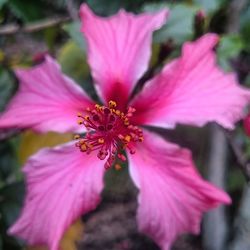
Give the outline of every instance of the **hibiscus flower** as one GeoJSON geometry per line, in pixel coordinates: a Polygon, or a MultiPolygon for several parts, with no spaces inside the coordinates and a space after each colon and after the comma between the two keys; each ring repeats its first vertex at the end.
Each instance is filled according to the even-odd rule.
{"type": "Polygon", "coordinates": [[[61,72],[60,66],[48,55],[43,63],[30,69],[16,69],[16,74],[20,81],[19,89],[0,118],[0,128],[29,128],[39,132],[55,131],[60,132],[86,132],[85,137],[77,136],[77,142],[72,142],[53,148],[42,149],[28,160],[23,170],[26,182],[26,195],[24,207],[19,218],[9,231],[27,241],[31,245],[48,245],[50,250],[58,250],[61,237],[70,224],[82,215],[96,208],[100,200],[100,195],[103,188],[103,177],[106,170],[114,165],[118,167],[119,162],[128,161],[130,175],[139,191],[137,218],[139,230],[151,237],[163,250],[168,250],[179,234],[190,232],[195,234],[199,233],[202,214],[222,203],[227,204],[231,202],[229,196],[203,179],[196,170],[189,150],[167,141],[156,134],[145,129],[147,125],[173,129],[177,123],[201,126],[209,122],[215,122],[228,129],[233,129],[235,122],[242,118],[244,108],[249,100],[250,92],[238,85],[234,74],[226,74],[217,66],[214,48],[218,41],[217,34],[207,34],[193,42],[187,42],[183,45],[181,56],[165,66],[161,72],[146,83],[142,91],[130,99],[133,89],[148,67],[151,51],[152,33],[163,25],[168,15],[168,11],[164,9],[158,12],[135,15],[122,10],[116,15],[106,18],[96,16],[84,3],[80,11],[83,32],[88,46],[87,55],[94,83],[103,104],[96,104],[79,86],[61,72]],[[77,115],[80,120],[77,125],[77,115]]]}

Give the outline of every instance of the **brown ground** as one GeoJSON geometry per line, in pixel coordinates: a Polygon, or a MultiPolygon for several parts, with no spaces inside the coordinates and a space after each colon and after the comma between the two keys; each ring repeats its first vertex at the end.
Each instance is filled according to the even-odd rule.
{"type": "MultiPolygon", "coordinates": [[[[159,248],[147,237],[138,232],[136,222],[136,213],[137,203],[136,201],[137,191],[132,184],[125,171],[122,173],[109,173],[106,179],[107,185],[103,194],[104,200],[100,206],[93,212],[84,218],[85,223],[85,233],[83,239],[79,244],[79,250],[159,250],[159,248]],[[110,178],[113,180],[112,187],[109,187],[110,178]]],[[[172,250],[203,250],[200,246],[200,238],[191,236],[183,236],[177,240],[172,250]]]]}

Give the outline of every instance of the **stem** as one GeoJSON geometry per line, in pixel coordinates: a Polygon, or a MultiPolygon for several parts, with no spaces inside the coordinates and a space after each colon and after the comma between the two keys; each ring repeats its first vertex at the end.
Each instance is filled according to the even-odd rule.
{"type": "MultiPolygon", "coordinates": [[[[218,126],[214,125],[211,128],[211,148],[209,157],[208,168],[208,179],[210,182],[223,189],[225,189],[225,175],[227,168],[227,162],[228,150],[226,137],[224,133],[220,130],[218,126]]],[[[225,245],[227,236],[227,226],[225,212],[225,206],[221,206],[209,212],[205,215],[204,223],[203,238],[203,242],[205,249],[210,250],[221,250],[225,249],[225,245]]]]}
{"type": "Polygon", "coordinates": [[[33,32],[39,31],[43,29],[44,29],[61,24],[61,23],[68,22],[71,18],[67,16],[63,16],[65,17],[56,17],[29,24],[23,26],[16,24],[10,24],[2,26],[0,26],[0,35],[12,35],[18,32],[32,33],[33,32]]]}

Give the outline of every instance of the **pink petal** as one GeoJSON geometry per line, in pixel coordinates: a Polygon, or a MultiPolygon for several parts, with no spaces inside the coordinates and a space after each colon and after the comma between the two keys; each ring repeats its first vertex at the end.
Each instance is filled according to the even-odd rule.
{"type": "Polygon", "coordinates": [[[200,126],[213,121],[227,128],[232,129],[236,121],[242,118],[243,114],[243,109],[250,99],[250,92],[239,85],[234,74],[225,74],[216,64],[216,58],[213,49],[218,41],[218,37],[213,34],[208,34],[194,42],[188,42],[184,44],[181,57],[166,66],[161,73],[151,80],[131,104],[137,110],[135,119],[135,123],[166,127],[173,127],[178,123],[200,126]]]}
{"type": "Polygon", "coordinates": [[[120,10],[119,13],[111,17],[105,18],[96,16],[85,3],[80,8],[80,13],[82,21],[82,30],[88,43],[88,60],[92,70],[93,77],[97,85],[97,89],[104,101],[114,100],[121,104],[125,105],[129,95],[133,89],[137,80],[141,77],[148,67],[151,51],[151,43],[153,31],[159,29],[165,22],[169,11],[165,9],[157,13],[147,13],[136,15],[120,10]]]}
{"type": "Polygon", "coordinates": [[[17,93],[11,101],[6,110],[0,117],[0,128],[31,128],[39,132],[55,131],[58,132],[74,131],[79,130],[80,125],[77,124],[77,113],[84,110],[88,106],[92,105],[93,102],[87,96],[85,92],[76,84],[66,76],[62,74],[60,67],[50,56],[46,56],[45,62],[31,69],[20,69],[16,70],[16,74],[20,81],[20,87],[17,93]]]}
{"type": "Polygon", "coordinates": [[[31,245],[48,245],[50,250],[58,250],[58,244],[64,232],[69,226],[74,221],[81,215],[95,209],[100,200],[100,193],[103,187],[103,177],[104,171],[103,162],[98,159],[95,154],[85,154],[80,152],[72,142],[52,149],[43,149],[29,159],[24,169],[26,177],[27,191],[24,208],[20,217],[14,225],[10,228],[9,232],[16,235],[25,240],[31,245]]]}
{"type": "Polygon", "coordinates": [[[165,141],[157,135],[144,131],[145,141],[137,145],[137,152],[133,155],[129,154],[130,172],[133,179],[140,191],[139,198],[139,206],[137,216],[137,220],[139,225],[139,229],[156,241],[163,250],[168,250],[173,242],[179,234],[190,232],[196,234],[200,232],[200,224],[203,213],[217,206],[221,203],[230,204],[230,197],[225,193],[202,179],[196,170],[193,163],[191,154],[189,150],[181,148],[175,144],[171,143],[165,141]]]}

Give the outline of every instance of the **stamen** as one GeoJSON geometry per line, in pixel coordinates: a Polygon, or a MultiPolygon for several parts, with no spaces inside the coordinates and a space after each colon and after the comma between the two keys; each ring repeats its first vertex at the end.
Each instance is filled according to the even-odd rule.
{"type": "Polygon", "coordinates": [[[143,141],[143,133],[141,129],[134,125],[130,124],[130,119],[136,110],[130,106],[125,113],[116,108],[117,102],[110,100],[107,107],[96,104],[93,109],[89,108],[86,109],[85,115],[78,113],[77,115],[79,119],[78,124],[83,125],[87,128],[87,132],[84,137],[77,135],[74,138],[79,141],[75,145],[83,152],[89,154],[94,151],[98,151],[96,156],[101,160],[106,160],[104,165],[105,169],[109,169],[110,167],[114,166],[116,170],[120,170],[122,168],[119,162],[125,162],[127,159],[123,152],[126,147],[132,155],[135,153],[135,143],[143,141]]]}
{"type": "Polygon", "coordinates": [[[122,169],[122,166],[119,164],[115,164],[115,169],[118,171],[122,169]]]}
{"type": "Polygon", "coordinates": [[[74,138],[76,140],[80,138],[80,135],[75,135],[74,138]]]}

